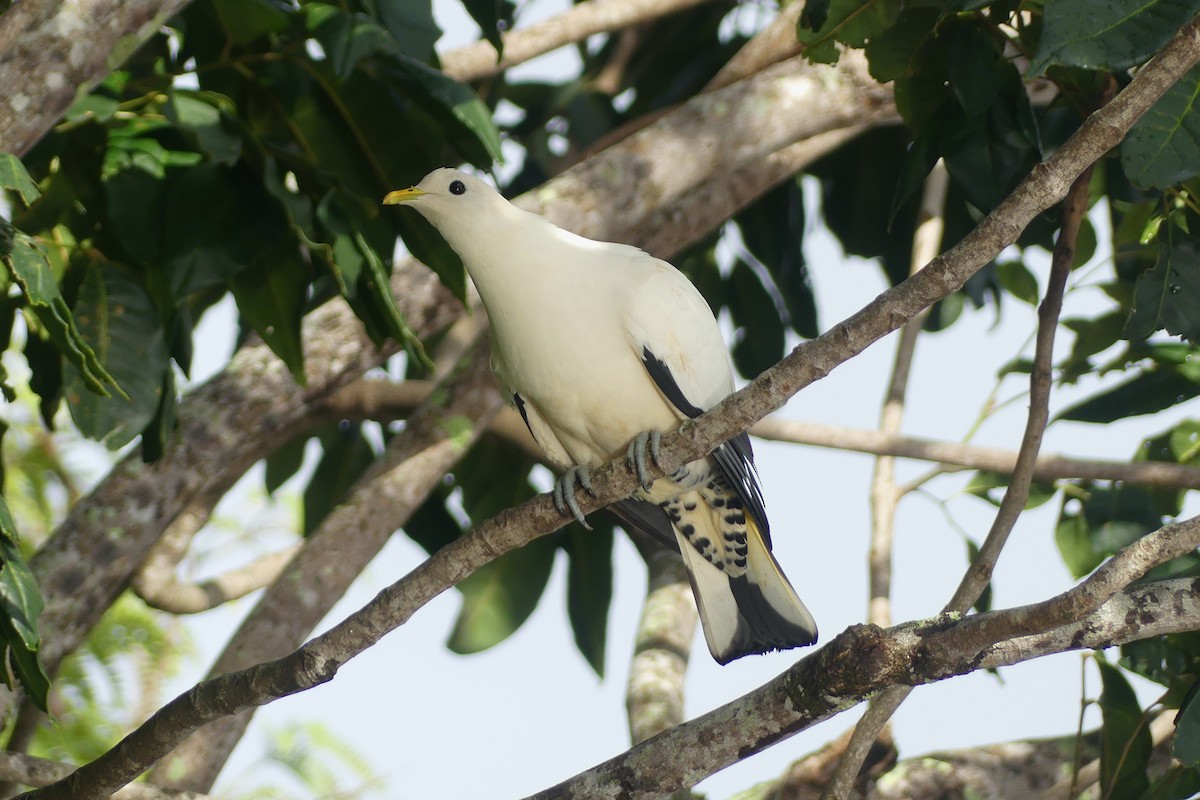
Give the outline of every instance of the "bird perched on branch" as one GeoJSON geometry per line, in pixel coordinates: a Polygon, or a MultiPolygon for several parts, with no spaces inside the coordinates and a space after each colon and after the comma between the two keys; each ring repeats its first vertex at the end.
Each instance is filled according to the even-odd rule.
{"type": "Polygon", "coordinates": [[[710,653],[722,665],[744,655],[811,644],[817,639],[816,624],[771,554],[768,525],[748,437],[745,433],[667,476],[651,481],[646,473],[646,457],[657,458],[659,436],[722,401],[734,388],[729,356],[710,308],[691,282],[671,265],[628,245],[596,242],[562,230],[542,218],[513,206],[485,181],[454,169],[437,169],[412,188],[389,192],[383,203],[411,205],[435,226],[464,262],[488,312],[493,338],[492,365],[501,385],[550,461],[565,471],[554,488],[558,509],[585,521],[575,496],[576,484],[590,491],[589,471],[625,453],[642,487],[612,508],[624,522],[683,553],[710,653]]]}

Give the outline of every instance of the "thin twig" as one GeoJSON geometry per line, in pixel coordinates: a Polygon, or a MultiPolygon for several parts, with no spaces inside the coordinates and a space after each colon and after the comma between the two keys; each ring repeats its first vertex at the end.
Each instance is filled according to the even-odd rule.
{"type": "MultiPolygon", "coordinates": [[[[966,613],[987,587],[999,555],[1027,502],[1040,447],[1049,418],[1049,401],[1052,384],[1053,345],[1067,280],[1074,258],[1076,236],[1088,206],[1088,188],[1093,167],[1088,165],[1074,181],[1063,204],[1061,231],[1055,246],[1047,288],[1038,312],[1038,326],[1030,384],[1029,408],[1025,430],[1012,476],[986,539],[942,613],[966,613]]],[[[870,745],[911,691],[912,687],[896,686],[888,689],[872,702],[867,712],[857,725],[851,745],[833,780],[822,795],[822,800],[840,800],[846,798],[870,745]]]]}
{"type": "MultiPolygon", "coordinates": [[[[869,597],[868,622],[882,626],[891,625],[890,605],[892,566],[892,545],[896,510],[901,494],[895,482],[895,457],[881,454],[876,460],[870,485],[871,539],[869,551],[869,597]]],[[[937,255],[940,250],[944,226],[943,211],[948,185],[948,173],[940,160],[926,178],[912,250],[909,274],[914,274],[937,255]]],[[[917,340],[928,314],[927,309],[917,315],[900,329],[891,374],[880,415],[879,433],[888,437],[897,436],[901,428],[909,378],[917,340]]]]}
{"type": "MultiPolygon", "coordinates": [[[[939,465],[937,474],[966,469],[1012,474],[1018,454],[1016,450],[933,440],[905,435],[887,436],[875,430],[770,417],[759,421],[750,428],[751,435],[764,440],[934,462],[939,465]]],[[[1200,489],[1200,467],[1164,462],[1136,462],[1079,458],[1057,455],[1039,455],[1034,471],[1035,479],[1041,481],[1068,479],[1122,482],[1154,487],[1200,489]]],[[[399,384],[364,378],[332,396],[324,406],[325,418],[389,422],[404,418],[425,399],[432,385],[426,381],[412,380],[399,384]]],[[[488,431],[525,450],[532,458],[541,459],[542,454],[515,410],[506,407],[497,415],[488,431]]],[[[910,491],[920,487],[932,475],[919,478],[903,486],[910,491]]]]}
{"type": "Polygon", "coordinates": [[[278,551],[266,554],[243,566],[202,581],[193,582],[181,580],[173,572],[139,572],[132,586],[135,592],[148,606],[168,613],[181,615],[202,613],[267,587],[275,581],[302,545],[293,544],[278,551]]]}

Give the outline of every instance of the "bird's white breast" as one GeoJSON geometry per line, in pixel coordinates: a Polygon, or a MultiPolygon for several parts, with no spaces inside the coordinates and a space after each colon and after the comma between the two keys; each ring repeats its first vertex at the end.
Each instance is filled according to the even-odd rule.
{"type": "Polygon", "coordinates": [[[620,454],[637,434],[650,428],[669,430],[678,424],[681,416],[666,402],[646,372],[625,322],[635,282],[629,274],[609,274],[575,265],[551,271],[518,287],[510,283],[493,302],[484,294],[493,328],[494,362],[500,380],[531,404],[553,431],[574,464],[599,465],[620,454]]]}

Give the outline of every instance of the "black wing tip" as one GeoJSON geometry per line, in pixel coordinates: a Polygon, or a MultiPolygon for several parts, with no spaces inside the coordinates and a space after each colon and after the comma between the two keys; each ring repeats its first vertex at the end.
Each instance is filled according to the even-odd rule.
{"type": "Polygon", "coordinates": [[[743,640],[740,636],[730,648],[720,653],[712,653],[714,660],[719,664],[723,666],[733,661],[747,656],[778,652],[814,645],[818,642],[818,630],[796,629],[802,633],[794,638],[778,638],[764,639],[748,636],[743,640]]]}

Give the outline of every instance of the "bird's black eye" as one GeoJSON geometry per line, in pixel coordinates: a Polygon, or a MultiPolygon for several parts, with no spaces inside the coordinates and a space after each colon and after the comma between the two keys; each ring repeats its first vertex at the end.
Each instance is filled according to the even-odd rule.
{"type": "Polygon", "coordinates": [[[454,180],[449,185],[449,191],[455,195],[463,195],[466,191],[466,186],[461,180],[454,180]]]}

